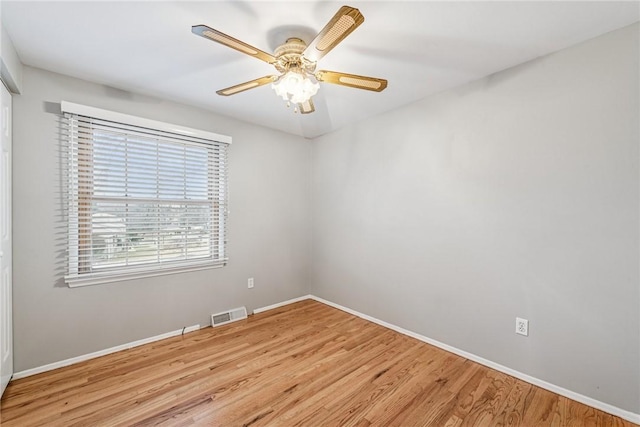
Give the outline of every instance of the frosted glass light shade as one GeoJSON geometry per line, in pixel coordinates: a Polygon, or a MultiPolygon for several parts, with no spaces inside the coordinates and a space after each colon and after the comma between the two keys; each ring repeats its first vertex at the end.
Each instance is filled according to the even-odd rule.
{"type": "Polygon", "coordinates": [[[296,104],[305,103],[313,96],[316,94],[319,88],[319,83],[311,80],[302,72],[295,70],[290,70],[277,81],[272,84],[272,87],[278,96],[279,96],[284,100],[296,104]]]}

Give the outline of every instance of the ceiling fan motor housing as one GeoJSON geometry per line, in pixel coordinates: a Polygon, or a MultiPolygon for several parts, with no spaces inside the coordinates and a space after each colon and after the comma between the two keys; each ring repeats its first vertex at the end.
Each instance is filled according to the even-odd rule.
{"type": "Polygon", "coordinates": [[[286,42],[275,49],[274,54],[277,59],[274,65],[278,71],[284,73],[292,69],[301,69],[309,73],[313,73],[316,67],[316,63],[308,60],[301,55],[303,53],[307,46],[303,40],[298,38],[289,38],[286,42]]]}

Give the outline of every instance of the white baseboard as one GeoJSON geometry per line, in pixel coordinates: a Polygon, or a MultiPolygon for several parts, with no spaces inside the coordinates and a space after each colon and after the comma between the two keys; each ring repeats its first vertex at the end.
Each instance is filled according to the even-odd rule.
{"type": "Polygon", "coordinates": [[[191,332],[201,329],[199,324],[183,328],[185,329],[180,329],[155,336],[139,340],[102,350],[52,363],[38,367],[14,373],[12,377],[12,381],[18,379],[49,371],[81,362],[109,354],[143,345],[149,343],[191,332]]]}
{"type": "Polygon", "coordinates": [[[313,299],[315,298],[311,295],[307,295],[295,298],[278,303],[263,307],[254,309],[252,314],[256,314],[260,313],[277,308],[297,302],[309,299],[313,299]]]}
{"type": "Polygon", "coordinates": [[[341,310],[356,316],[400,333],[414,338],[493,369],[517,378],[526,382],[568,398],[619,417],[628,421],[635,423],[640,424],[640,415],[614,406],[550,383],[515,370],[457,348],[386,322],[310,294],[311,299],[341,310]]]}

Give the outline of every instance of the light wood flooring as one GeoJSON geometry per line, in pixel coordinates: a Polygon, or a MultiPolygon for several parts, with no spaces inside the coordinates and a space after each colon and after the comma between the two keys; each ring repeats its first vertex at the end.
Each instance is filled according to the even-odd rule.
{"type": "Polygon", "coordinates": [[[246,320],[217,328],[208,328],[12,382],[7,389],[0,406],[2,426],[192,426],[436,426],[441,427],[478,426],[634,426],[618,418],[562,397],[455,355],[317,302],[308,300],[250,317],[246,320]]]}

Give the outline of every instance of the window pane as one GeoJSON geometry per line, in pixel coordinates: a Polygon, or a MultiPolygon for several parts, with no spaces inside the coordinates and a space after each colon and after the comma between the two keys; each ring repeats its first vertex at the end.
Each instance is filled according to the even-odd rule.
{"type": "Polygon", "coordinates": [[[92,206],[91,225],[92,264],[93,268],[113,267],[196,259],[212,258],[212,205],[202,205],[145,203],[124,203],[94,202],[92,206]]]}

